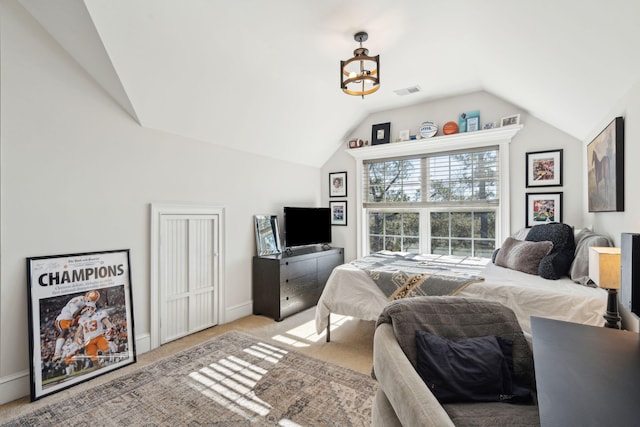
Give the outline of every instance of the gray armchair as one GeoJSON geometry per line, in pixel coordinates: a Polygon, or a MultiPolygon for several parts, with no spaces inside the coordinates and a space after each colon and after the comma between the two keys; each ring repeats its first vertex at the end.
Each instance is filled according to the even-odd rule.
{"type": "Polygon", "coordinates": [[[454,297],[416,297],[388,303],[378,320],[374,337],[374,374],[379,384],[372,411],[372,426],[431,426],[435,427],[450,426],[539,426],[538,406],[493,402],[453,403],[441,404],[436,398],[416,371],[417,361],[417,352],[415,340],[415,330],[422,330],[448,338],[455,339],[490,336],[495,335],[512,341],[514,379],[520,385],[535,390],[532,353],[512,310],[501,304],[482,300],[454,297]]]}

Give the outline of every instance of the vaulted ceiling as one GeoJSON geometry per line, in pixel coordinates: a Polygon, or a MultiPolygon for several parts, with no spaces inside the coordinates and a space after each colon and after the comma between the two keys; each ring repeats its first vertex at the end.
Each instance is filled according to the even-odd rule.
{"type": "Polygon", "coordinates": [[[488,91],[577,138],[582,140],[640,78],[640,2],[625,0],[444,0],[321,0],[29,0],[19,0],[22,5],[139,125],[241,150],[314,166],[321,166],[369,113],[480,90],[488,91]],[[352,36],[362,29],[370,35],[365,47],[381,57],[381,90],[363,99],[345,94],[339,88],[339,61],[350,58],[357,45],[352,36]],[[394,91],[418,85],[422,91],[399,97],[394,91]]]}

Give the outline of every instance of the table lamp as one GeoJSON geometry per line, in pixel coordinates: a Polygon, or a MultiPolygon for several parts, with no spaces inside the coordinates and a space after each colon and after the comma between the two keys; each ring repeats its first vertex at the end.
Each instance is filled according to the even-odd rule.
{"type": "Polygon", "coordinates": [[[610,247],[590,247],[589,252],[589,276],[593,282],[601,288],[608,290],[607,309],[603,317],[606,319],[605,327],[619,329],[619,323],[621,319],[618,310],[617,291],[620,287],[621,265],[621,249],[610,247]]]}

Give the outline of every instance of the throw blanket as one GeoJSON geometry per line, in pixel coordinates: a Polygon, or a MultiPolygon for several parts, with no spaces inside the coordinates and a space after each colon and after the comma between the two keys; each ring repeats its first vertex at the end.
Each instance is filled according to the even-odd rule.
{"type": "Polygon", "coordinates": [[[516,317],[511,309],[497,302],[461,297],[437,297],[433,298],[414,298],[391,302],[385,307],[376,324],[388,323],[392,325],[398,343],[413,366],[417,366],[417,353],[415,331],[422,330],[452,339],[456,339],[496,335],[513,342],[513,358],[515,378],[518,384],[530,388],[535,388],[535,383],[532,353],[516,317]]]}
{"type": "Polygon", "coordinates": [[[422,255],[397,252],[381,251],[351,262],[351,264],[367,272],[389,300],[395,300],[415,296],[434,296],[455,295],[471,283],[485,280],[478,273],[490,260],[482,258],[435,255],[422,255]]]}

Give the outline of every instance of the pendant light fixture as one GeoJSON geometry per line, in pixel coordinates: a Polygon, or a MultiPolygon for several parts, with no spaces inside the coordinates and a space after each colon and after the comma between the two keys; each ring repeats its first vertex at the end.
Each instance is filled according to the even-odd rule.
{"type": "Polygon", "coordinates": [[[368,56],[369,51],[361,45],[369,38],[367,32],[359,32],[354,35],[354,40],[360,44],[360,47],[354,50],[354,57],[344,61],[340,61],[341,65],[340,69],[341,77],[341,89],[347,94],[357,96],[362,96],[371,94],[377,91],[380,87],[379,74],[379,54],[374,57],[368,56]]]}

